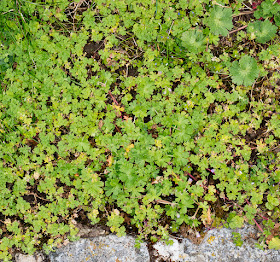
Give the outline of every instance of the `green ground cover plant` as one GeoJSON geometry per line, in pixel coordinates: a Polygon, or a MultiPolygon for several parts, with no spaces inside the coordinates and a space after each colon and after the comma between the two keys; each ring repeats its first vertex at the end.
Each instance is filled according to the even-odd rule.
{"type": "MultiPolygon", "coordinates": [[[[180,235],[192,237],[192,232],[200,232],[201,238],[207,229],[223,226],[237,228],[247,223],[255,225],[260,232],[256,237],[259,247],[280,249],[279,229],[280,137],[280,78],[279,11],[279,1],[219,1],[107,0],[46,0],[42,1],[2,0],[0,4],[0,81],[0,184],[0,259],[10,261],[14,249],[30,254],[38,250],[49,252],[55,247],[76,239],[77,223],[106,225],[119,236],[131,231],[137,234],[138,244],[145,239],[153,242],[180,235]]],[[[243,245],[239,235],[234,234],[236,245],[243,245]]]]}

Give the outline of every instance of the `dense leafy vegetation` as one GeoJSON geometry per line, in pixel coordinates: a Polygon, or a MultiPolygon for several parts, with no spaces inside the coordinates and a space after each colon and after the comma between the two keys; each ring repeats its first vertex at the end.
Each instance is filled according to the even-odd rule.
{"type": "Polygon", "coordinates": [[[240,227],[246,222],[257,226],[260,232],[257,237],[260,247],[280,248],[279,229],[280,136],[279,41],[279,2],[270,0],[254,2],[237,0],[233,1],[223,0],[218,2],[206,0],[178,1],[92,0],[72,1],[65,0],[25,1],[1,0],[0,5],[1,40],[0,65],[1,88],[0,93],[0,180],[1,184],[0,199],[0,258],[9,261],[13,247],[31,254],[37,249],[43,249],[47,252],[66,241],[75,239],[77,222],[104,223],[120,236],[132,227],[138,234],[138,240],[147,239],[154,241],[184,232],[199,231],[219,226],[240,227]]]}

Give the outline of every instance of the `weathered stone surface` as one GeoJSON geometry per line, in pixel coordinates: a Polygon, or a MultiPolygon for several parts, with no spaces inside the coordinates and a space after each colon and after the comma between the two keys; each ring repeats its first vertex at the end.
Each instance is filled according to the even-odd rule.
{"type": "Polygon", "coordinates": [[[173,239],[174,244],[168,246],[163,243],[159,242],[153,245],[153,250],[150,258],[149,254],[147,244],[143,243],[140,250],[134,247],[135,242],[135,238],[128,236],[120,238],[112,234],[108,235],[101,230],[95,230],[90,232],[89,229],[85,229],[81,235],[96,235],[95,237],[82,239],[64,246],[49,254],[48,259],[45,260],[43,254],[34,256],[25,256],[21,254],[17,254],[15,258],[15,262],[79,262],[83,261],[92,262],[160,262],[164,261],[173,262],[280,262],[280,251],[272,250],[261,250],[255,246],[256,241],[253,239],[257,232],[252,226],[246,225],[244,228],[235,230],[225,229],[214,229],[208,232],[202,241],[200,245],[195,244],[188,239],[184,238],[173,239]],[[233,241],[232,232],[240,233],[243,243],[241,247],[236,246],[233,241]]]}
{"type": "Polygon", "coordinates": [[[29,255],[25,255],[18,253],[15,256],[15,262],[42,262],[44,261],[44,257],[43,254],[37,253],[39,254],[29,255]]]}
{"type": "Polygon", "coordinates": [[[200,245],[196,245],[187,239],[182,239],[181,243],[177,240],[173,238],[174,244],[171,246],[167,246],[162,243],[156,243],[154,246],[154,255],[158,257],[157,261],[161,261],[188,262],[265,262],[280,262],[280,251],[270,250],[263,251],[254,246],[256,242],[250,236],[256,233],[253,227],[247,226],[242,229],[239,229],[233,232],[240,233],[242,240],[244,241],[241,247],[236,246],[233,242],[232,237],[233,230],[224,228],[222,229],[216,229],[209,231],[200,245]]]}
{"type": "Polygon", "coordinates": [[[96,262],[146,262],[150,261],[147,246],[146,244],[141,244],[140,250],[134,247],[135,243],[135,239],[129,236],[123,237],[118,237],[114,235],[109,235],[107,236],[100,236],[93,238],[85,239],[81,239],[78,241],[56,250],[56,252],[50,253],[49,256],[51,262],[75,262],[79,261],[96,262]]]}

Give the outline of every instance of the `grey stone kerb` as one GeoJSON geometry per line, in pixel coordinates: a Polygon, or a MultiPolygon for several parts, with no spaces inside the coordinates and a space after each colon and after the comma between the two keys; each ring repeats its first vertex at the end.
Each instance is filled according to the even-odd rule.
{"type": "Polygon", "coordinates": [[[87,239],[82,239],[76,242],[72,243],[61,249],[55,252],[50,254],[50,261],[55,262],[102,262],[100,261],[109,262],[134,262],[150,261],[148,252],[147,245],[143,243],[139,249],[134,248],[135,243],[135,239],[129,236],[123,237],[118,237],[114,235],[109,235],[107,236],[101,236],[93,238],[87,239]]]}
{"type": "MultiPolygon", "coordinates": [[[[172,239],[174,243],[168,246],[161,242],[156,243],[151,247],[149,253],[147,243],[142,243],[140,249],[135,248],[135,238],[130,236],[118,237],[114,234],[84,238],[57,249],[48,255],[41,254],[34,256],[25,256],[21,254],[17,254],[15,258],[15,262],[109,262],[164,262],[162,261],[175,262],[280,262],[280,251],[274,250],[262,250],[254,246],[256,241],[249,236],[256,233],[254,227],[247,225],[244,228],[235,230],[226,229],[226,228],[212,230],[207,233],[200,245],[196,245],[186,238],[177,238],[172,239]],[[243,244],[241,247],[235,245],[232,238],[232,231],[240,233],[243,244]]],[[[91,235],[88,230],[87,236],[91,235]]]]}

